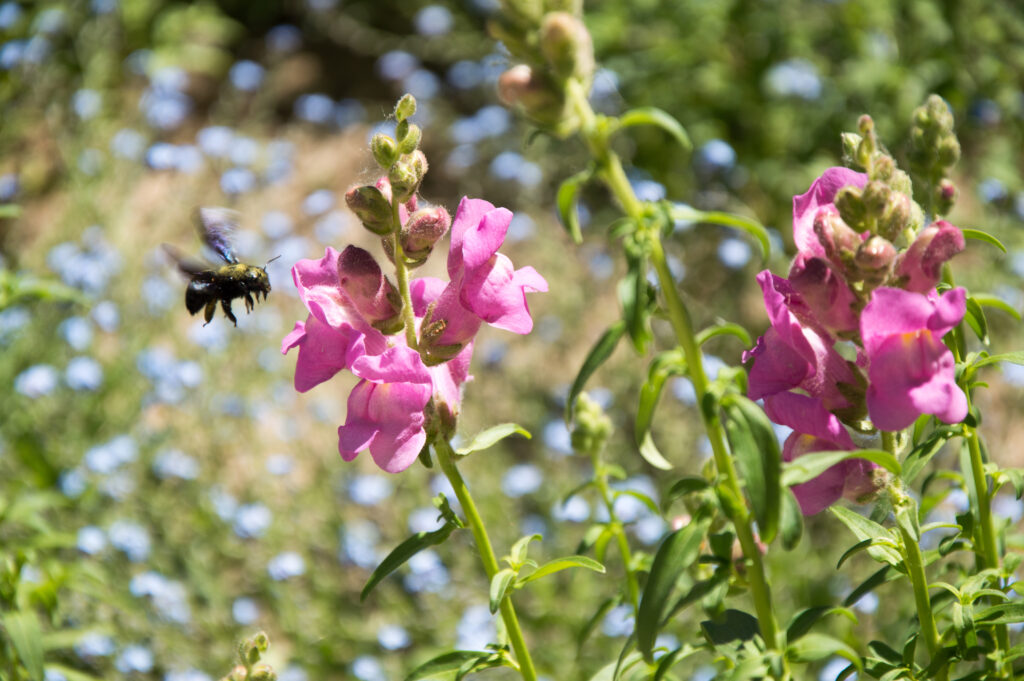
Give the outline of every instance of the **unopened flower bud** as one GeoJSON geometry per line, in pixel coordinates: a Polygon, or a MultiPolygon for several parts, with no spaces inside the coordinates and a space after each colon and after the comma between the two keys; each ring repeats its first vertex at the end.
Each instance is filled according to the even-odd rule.
{"type": "Polygon", "coordinates": [[[345,195],[347,205],[357,216],[365,227],[374,234],[383,235],[391,233],[393,229],[393,222],[390,198],[380,188],[370,185],[352,187],[345,195]]]}
{"type": "Polygon", "coordinates": [[[417,106],[416,100],[412,95],[407,93],[400,98],[396,105],[394,112],[396,119],[400,122],[404,121],[409,118],[415,113],[417,106]]]}
{"type": "Polygon", "coordinates": [[[842,220],[848,225],[856,227],[861,225],[866,221],[867,213],[862,196],[862,189],[852,185],[848,185],[839,189],[834,198],[834,203],[842,220]]]}
{"type": "Polygon", "coordinates": [[[891,191],[889,187],[880,181],[870,181],[864,188],[862,195],[862,200],[867,214],[877,218],[881,215],[887,204],[891,195],[891,191]]]}
{"type": "Polygon", "coordinates": [[[412,153],[418,148],[422,135],[422,131],[420,127],[414,124],[410,124],[407,128],[404,135],[399,136],[399,150],[403,155],[412,153]]]}
{"type": "Polygon", "coordinates": [[[249,681],[277,681],[277,672],[267,664],[261,663],[254,666],[249,676],[249,681]]]}
{"type": "Polygon", "coordinates": [[[421,262],[427,258],[434,246],[448,230],[451,224],[451,219],[448,213],[443,207],[435,206],[422,209],[410,215],[400,234],[400,241],[404,254],[411,260],[421,262]]]}
{"type": "Polygon", "coordinates": [[[599,453],[613,430],[612,421],[597,402],[590,398],[586,393],[581,393],[578,399],[575,414],[575,424],[571,436],[571,440],[574,451],[585,454],[599,453]]]}
{"type": "Polygon", "coordinates": [[[936,202],[935,210],[938,215],[947,215],[951,210],[957,198],[957,189],[954,183],[948,179],[943,178],[936,189],[936,202]]]}
{"type": "Polygon", "coordinates": [[[366,250],[353,246],[348,246],[339,256],[337,265],[339,286],[344,292],[351,303],[362,316],[376,328],[384,333],[393,333],[402,327],[401,315],[402,303],[399,293],[383,273],[375,258],[366,250]]]}
{"type": "Polygon", "coordinates": [[[566,126],[570,123],[570,115],[567,109],[567,103],[562,90],[542,74],[536,73],[528,65],[520,64],[506,71],[498,78],[498,98],[507,106],[520,108],[530,119],[546,127],[569,130],[566,126]]]}
{"type": "Polygon", "coordinates": [[[825,250],[827,256],[835,265],[842,265],[847,261],[861,244],[861,239],[858,233],[849,227],[835,209],[820,209],[814,218],[813,228],[815,233],[825,250]]]}
{"type": "Polygon", "coordinates": [[[247,671],[244,665],[236,665],[226,676],[222,677],[220,681],[247,681],[247,671]]]}
{"type": "Polygon", "coordinates": [[[389,168],[388,176],[392,189],[394,198],[400,202],[404,202],[411,198],[417,191],[427,170],[427,163],[426,158],[422,151],[418,150],[405,156],[389,168]]]}
{"type": "Polygon", "coordinates": [[[543,19],[540,30],[540,49],[552,71],[558,78],[565,79],[573,77],[585,83],[589,82],[594,72],[594,59],[592,39],[581,19],[566,12],[549,12],[543,19]]]}
{"type": "Polygon", "coordinates": [[[856,254],[854,260],[862,279],[869,285],[873,287],[880,285],[888,278],[894,260],[896,256],[896,250],[892,243],[880,236],[873,236],[861,245],[856,254]]]}
{"type": "Polygon", "coordinates": [[[883,468],[873,466],[863,460],[856,460],[858,465],[848,467],[842,497],[859,504],[867,504],[876,500],[881,492],[887,488],[891,481],[891,474],[883,468]]]}
{"type": "Polygon", "coordinates": [[[900,255],[896,265],[895,273],[902,287],[912,292],[927,293],[940,281],[942,265],[965,248],[965,240],[962,231],[948,222],[940,219],[922,231],[906,251],[900,255]]]}
{"type": "Polygon", "coordinates": [[[377,133],[371,140],[371,150],[376,161],[381,168],[389,168],[399,159],[399,153],[396,141],[388,135],[381,133],[377,133]]]}
{"type": "Polygon", "coordinates": [[[857,150],[862,138],[861,136],[855,133],[841,133],[842,155],[844,162],[851,163],[855,163],[857,158],[857,150]]]}
{"type": "Polygon", "coordinates": [[[938,147],[937,152],[938,164],[946,168],[950,168],[955,165],[959,161],[961,153],[961,148],[958,140],[952,135],[948,135],[943,137],[938,147]]]}
{"type": "Polygon", "coordinates": [[[891,241],[895,240],[902,231],[908,227],[912,216],[912,201],[908,196],[902,193],[892,193],[886,206],[878,220],[878,234],[891,241]]]}

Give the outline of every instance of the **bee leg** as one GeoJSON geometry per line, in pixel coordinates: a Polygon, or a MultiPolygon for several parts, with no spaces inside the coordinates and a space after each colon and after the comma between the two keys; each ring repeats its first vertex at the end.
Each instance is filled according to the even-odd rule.
{"type": "Polygon", "coordinates": [[[253,309],[255,304],[253,298],[247,291],[244,296],[245,300],[245,304],[247,313],[253,309]]]}
{"type": "Polygon", "coordinates": [[[237,327],[237,319],[233,313],[231,307],[231,303],[229,299],[221,299],[221,305],[223,310],[226,316],[231,320],[233,324],[237,327]]]}
{"type": "Polygon", "coordinates": [[[204,326],[208,324],[212,321],[215,312],[216,306],[216,300],[211,300],[205,305],[204,315],[205,321],[204,326]]]}

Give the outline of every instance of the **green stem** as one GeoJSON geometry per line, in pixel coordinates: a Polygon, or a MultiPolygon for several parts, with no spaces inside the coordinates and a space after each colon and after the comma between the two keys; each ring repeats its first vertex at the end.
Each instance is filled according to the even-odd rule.
{"type": "MultiPolygon", "coordinates": [[[[440,438],[434,442],[434,448],[441,468],[451,484],[461,506],[474,537],[489,582],[499,570],[499,564],[481,517],[463,478],[456,467],[455,454],[446,440],[440,438]]],[[[500,603],[500,611],[508,636],[519,666],[519,671],[524,681],[537,681],[537,675],[516,614],[510,598],[506,596],[500,603]]]]}
{"type": "Polygon", "coordinates": [[[600,459],[599,452],[591,452],[591,459],[594,470],[594,479],[601,497],[609,516],[609,521],[614,531],[626,574],[627,586],[630,603],[634,611],[634,615],[638,614],[639,594],[639,588],[636,574],[634,570],[632,556],[628,541],[622,524],[616,516],[610,488],[607,479],[603,464],[600,459]]]}
{"type": "MultiPolygon", "coordinates": [[[[688,310],[677,292],[675,282],[668,267],[658,231],[644,226],[644,203],[637,198],[617,156],[609,147],[607,137],[591,107],[582,86],[570,78],[566,91],[580,120],[581,134],[598,165],[602,179],[623,210],[645,230],[651,261],[656,271],[668,315],[678,343],[683,350],[701,414],[711,445],[716,465],[724,483],[738,499],[744,498],[735,467],[727,449],[722,425],[715,416],[707,414],[703,408],[708,382],[700,351],[688,310]]],[[[778,627],[760,547],[755,539],[750,512],[744,507],[732,520],[748,566],[748,577],[762,635],[769,649],[779,649],[778,627]]]]}
{"type": "Polygon", "coordinates": [[[411,298],[409,275],[399,235],[401,230],[400,205],[398,201],[392,200],[392,211],[393,231],[390,237],[392,241],[396,277],[402,302],[402,308],[401,313],[406,341],[410,349],[419,350],[416,336],[415,319],[411,298]]]}

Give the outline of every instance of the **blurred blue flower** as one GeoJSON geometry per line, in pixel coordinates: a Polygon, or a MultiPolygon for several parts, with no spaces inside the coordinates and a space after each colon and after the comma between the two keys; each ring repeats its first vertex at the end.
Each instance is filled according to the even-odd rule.
{"type": "Polygon", "coordinates": [[[417,98],[420,102],[421,108],[419,112],[421,120],[423,115],[422,104],[425,100],[431,99],[439,93],[441,88],[441,82],[439,77],[430,70],[423,68],[418,68],[402,79],[402,89],[417,98]]]}
{"type": "Polygon", "coordinates": [[[446,74],[446,78],[451,85],[459,89],[468,90],[476,87],[481,84],[483,77],[483,69],[477,62],[470,60],[461,60],[454,63],[448,70],[446,74]]]}
{"type": "Polygon", "coordinates": [[[989,177],[981,181],[977,187],[978,193],[984,203],[990,203],[1000,202],[1006,199],[1008,195],[1007,189],[1004,183],[998,179],[993,177],[989,177]]]}
{"type": "Polygon", "coordinates": [[[664,520],[659,516],[651,514],[647,514],[636,522],[633,526],[633,530],[638,540],[642,543],[650,546],[659,542],[664,535],[667,529],[667,525],[664,520]]]}
{"type": "Polygon", "coordinates": [[[118,471],[100,479],[97,484],[100,491],[105,495],[117,501],[122,501],[135,492],[137,485],[137,481],[134,475],[126,470],[118,471]]]}
{"type": "Polygon", "coordinates": [[[346,523],[340,534],[341,541],[340,560],[350,562],[364,569],[372,569],[376,567],[382,555],[378,546],[380,539],[380,534],[376,525],[366,519],[354,519],[346,523]]]}
{"type": "Polygon", "coordinates": [[[163,681],[212,681],[211,677],[207,674],[194,668],[168,672],[164,675],[163,681]]]}
{"type": "Polygon", "coordinates": [[[339,211],[330,211],[316,222],[313,229],[314,235],[318,241],[322,244],[328,245],[334,243],[347,231],[349,224],[349,219],[348,215],[339,211]]]}
{"type": "Polygon", "coordinates": [[[820,97],[822,89],[822,82],[815,65],[805,59],[793,58],[779,63],[771,67],[765,75],[765,87],[770,94],[780,97],[794,97],[807,100],[813,100],[820,97]]]}
{"type": "Polygon", "coordinates": [[[92,313],[93,319],[101,330],[110,333],[116,330],[119,324],[120,315],[116,304],[111,301],[101,301],[93,306],[92,313]]]}
{"type": "Polygon", "coordinates": [[[327,189],[318,189],[306,196],[302,203],[302,212],[308,216],[315,216],[320,215],[330,210],[335,207],[337,201],[335,193],[327,189]]]}
{"type": "Polygon", "coordinates": [[[103,377],[103,371],[101,365],[95,359],[85,356],[71,358],[65,371],[65,383],[73,390],[85,390],[94,391],[98,389],[102,383],[103,377]]]}
{"type": "Polygon", "coordinates": [[[187,624],[191,618],[190,608],[186,591],[184,585],[180,582],[169,580],[158,572],[148,571],[134,576],[130,581],[129,590],[136,598],[148,597],[160,616],[169,621],[179,624],[187,624]]]}
{"type": "Polygon", "coordinates": [[[573,450],[571,442],[571,436],[562,418],[549,420],[544,426],[541,438],[547,448],[555,453],[562,454],[572,454],[573,450]]]}
{"type": "Polygon", "coordinates": [[[246,136],[239,135],[234,138],[229,155],[230,161],[237,166],[251,166],[259,160],[261,151],[260,143],[254,139],[246,136]]]}
{"type": "Polygon", "coordinates": [[[290,456],[286,454],[275,454],[268,457],[265,464],[266,471],[272,475],[283,476],[289,474],[294,468],[294,459],[290,456]]]}
{"type": "Polygon", "coordinates": [[[166,131],[178,128],[192,111],[192,99],[187,95],[174,89],[159,87],[147,89],[141,96],[139,105],[148,123],[155,128],[166,131]]]}
{"type": "Polygon", "coordinates": [[[68,681],[67,677],[63,674],[55,669],[51,667],[44,670],[44,681],[68,681]]]}
{"type": "Polygon", "coordinates": [[[418,58],[411,53],[399,50],[393,50],[382,55],[377,61],[376,68],[379,75],[383,78],[390,80],[402,80],[419,67],[420,63],[418,58]]]}
{"type": "Polygon", "coordinates": [[[664,185],[658,182],[648,179],[631,179],[630,182],[638,199],[645,201],[657,202],[665,198],[666,194],[666,189],[664,185]]]}
{"type": "Polygon", "coordinates": [[[91,89],[80,89],[73,94],[71,100],[72,108],[77,116],[83,120],[87,120],[96,116],[100,111],[102,107],[102,98],[99,92],[91,89]]]}
{"type": "Polygon", "coordinates": [[[874,614],[877,610],[880,602],[878,596],[874,593],[869,592],[860,597],[852,607],[856,610],[868,614],[874,614]]]}
{"type": "Polygon", "coordinates": [[[434,506],[417,508],[410,512],[407,523],[410,532],[414,533],[435,531],[439,529],[443,526],[444,522],[439,512],[434,506]]]}
{"type": "Polygon", "coordinates": [[[53,366],[45,364],[38,364],[30,367],[22,372],[15,378],[14,387],[17,392],[30,398],[37,398],[50,394],[58,385],[58,372],[53,366]]]}
{"type": "Polygon", "coordinates": [[[485,650],[487,645],[495,640],[497,635],[494,619],[487,605],[477,604],[468,607],[461,616],[456,629],[456,648],[463,650],[485,650]]]}
{"type": "Polygon", "coordinates": [[[278,673],[278,681],[309,681],[308,673],[300,666],[294,664],[290,664],[278,673]]]}
{"type": "Polygon", "coordinates": [[[352,98],[346,98],[341,100],[336,104],[334,112],[334,122],[340,128],[344,128],[350,125],[361,122],[365,119],[366,113],[365,107],[359,100],[352,98]]]}
{"type": "Polygon", "coordinates": [[[987,98],[980,98],[972,101],[968,108],[968,116],[982,126],[994,126],[1000,123],[1002,116],[1000,108],[997,102],[987,98]]]}
{"type": "Polygon", "coordinates": [[[267,211],[263,216],[261,226],[263,232],[268,238],[275,239],[279,239],[291,233],[293,226],[293,220],[288,214],[282,211],[267,211]]]}
{"type": "Polygon", "coordinates": [[[331,121],[334,115],[335,103],[330,97],[321,93],[299,95],[294,104],[294,112],[297,118],[310,123],[325,124],[331,121]]]}
{"type": "Polygon", "coordinates": [[[737,156],[733,147],[723,140],[719,139],[712,139],[707,142],[698,149],[697,156],[698,163],[709,169],[719,169],[726,170],[731,168],[735,165],[737,156]]]}
{"type": "Polygon", "coordinates": [[[19,190],[19,181],[17,173],[5,173],[0,176],[0,202],[5,202],[10,201],[15,198],[19,190]]]}
{"type": "Polygon", "coordinates": [[[101,169],[103,162],[103,153],[94,148],[87,148],[82,150],[78,157],[76,164],[79,171],[88,176],[95,176],[101,169]]]}
{"type": "Polygon", "coordinates": [[[90,6],[93,12],[98,15],[108,14],[114,12],[118,6],[118,0],[91,0],[90,6]]]}
{"type": "Polygon", "coordinates": [[[533,513],[527,515],[522,519],[520,531],[522,535],[531,535],[538,534],[542,536],[547,535],[547,525],[545,519],[541,515],[533,513]]]}
{"type": "Polygon", "coordinates": [[[197,478],[201,469],[197,460],[178,449],[168,449],[160,452],[155,456],[152,466],[154,472],[160,479],[177,478],[187,480],[193,480],[197,478]]]}
{"type": "Polygon", "coordinates": [[[459,144],[449,154],[445,162],[447,169],[453,174],[458,174],[458,172],[464,170],[477,162],[478,156],[476,148],[471,144],[459,144]]]}
{"type": "Polygon", "coordinates": [[[280,24],[270,29],[267,33],[265,37],[266,44],[269,51],[283,53],[292,52],[302,45],[302,33],[300,29],[295,26],[288,24],[280,24]]]}
{"type": "Polygon", "coordinates": [[[77,498],[84,492],[87,487],[87,481],[82,471],[78,469],[72,469],[63,472],[58,480],[58,485],[62,494],[69,498],[77,498]]]}
{"type": "Polygon", "coordinates": [[[131,672],[148,673],[153,669],[154,663],[154,657],[152,651],[147,647],[140,645],[130,645],[123,649],[121,653],[115,661],[115,668],[119,671],[126,674],[131,672]]]}
{"type": "Polygon", "coordinates": [[[610,99],[618,95],[619,89],[619,77],[617,73],[607,68],[599,68],[594,76],[590,96],[591,102],[599,102],[610,99]]]}
{"type": "Polygon", "coordinates": [[[411,638],[407,630],[399,625],[390,624],[381,626],[378,630],[377,635],[378,642],[384,649],[392,651],[401,649],[409,646],[411,642],[411,638]]]}
{"type": "Polygon", "coordinates": [[[347,488],[350,499],[356,504],[364,506],[374,506],[386,500],[391,496],[393,489],[391,482],[382,475],[373,474],[355,475],[349,482],[347,488]]]}
{"type": "Polygon", "coordinates": [[[353,660],[351,667],[351,672],[354,677],[360,681],[387,681],[387,677],[380,663],[376,658],[366,655],[361,655],[353,660]]]}
{"type": "Polygon", "coordinates": [[[453,23],[453,17],[451,11],[442,5],[428,5],[418,11],[414,17],[414,24],[417,32],[422,35],[429,36],[435,36],[447,34],[452,29],[453,23]]]}
{"type": "Polygon", "coordinates": [[[76,542],[76,546],[81,552],[91,555],[95,555],[105,549],[107,545],[107,540],[106,535],[100,527],[92,526],[87,526],[80,529],[77,534],[76,542]]]}
{"type": "Polygon", "coordinates": [[[264,80],[265,70],[260,64],[250,60],[241,60],[232,65],[229,71],[229,78],[233,86],[240,91],[249,92],[257,90],[264,80]]]}
{"type": "Polygon", "coordinates": [[[0,29],[5,30],[10,28],[16,24],[23,17],[23,12],[20,6],[17,2],[10,1],[0,4],[0,29]]]}
{"type": "Polygon", "coordinates": [[[246,168],[234,167],[223,172],[220,179],[220,185],[223,192],[229,195],[239,195],[250,191],[255,188],[256,178],[252,171],[246,168]]]}
{"type": "MultiPolygon", "coordinates": [[[[819,681],[833,681],[841,676],[843,671],[850,666],[850,662],[846,659],[842,657],[832,657],[824,665],[821,669],[818,675],[819,681]]],[[[847,678],[856,678],[856,672],[853,676],[847,678]]]]}
{"type": "Polygon", "coordinates": [[[31,319],[31,315],[28,309],[20,306],[12,306],[0,311],[0,343],[5,343],[17,335],[19,331],[27,325],[31,319]]]}
{"type": "Polygon", "coordinates": [[[739,269],[745,266],[750,260],[752,253],[750,245],[745,241],[741,239],[733,237],[729,237],[722,240],[718,245],[717,252],[719,260],[727,267],[733,269],[739,269]]]}
{"type": "Polygon", "coordinates": [[[138,451],[136,443],[130,435],[122,434],[102,444],[93,446],[86,451],[83,457],[83,462],[90,471],[101,474],[108,474],[114,472],[123,465],[136,459],[138,451]]]}
{"type": "Polygon", "coordinates": [[[610,637],[625,637],[631,635],[635,626],[635,620],[633,614],[632,606],[626,604],[622,604],[611,609],[604,617],[601,628],[604,635],[610,637]]]}
{"type": "Polygon", "coordinates": [[[0,69],[9,70],[13,68],[22,62],[27,46],[27,41],[21,40],[13,40],[0,45],[0,69]]]}
{"type": "Polygon", "coordinates": [[[33,22],[32,33],[53,34],[61,31],[65,24],[65,13],[63,9],[56,7],[45,9],[38,14],[33,22]]]}
{"type": "Polygon", "coordinates": [[[246,597],[241,597],[234,600],[232,607],[232,616],[237,623],[244,626],[252,625],[257,621],[260,615],[259,609],[257,604],[253,599],[246,597]]]}
{"type": "Polygon", "coordinates": [[[36,35],[30,39],[25,46],[22,56],[23,61],[30,64],[40,64],[46,60],[52,52],[52,46],[49,40],[40,35],[36,35]]]}
{"type": "Polygon", "coordinates": [[[501,480],[501,489],[506,496],[513,498],[525,496],[531,494],[539,489],[544,480],[543,473],[535,466],[531,464],[518,464],[507,469],[501,480]]]}
{"type": "Polygon", "coordinates": [[[432,593],[440,592],[450,581],[448,572],[435,551],[428,549],[415,554],[407,563],[410,571],[403,580],[403,584],[406,590],[411,593],[419,593],[423,592],[432,593]]]}
{"type": "Polygon", "coordinates": [[[143,562],[148,558],[151,546],[149,534],[145,528],[137,523],[125,520],[118,520],[111,524],[107,532],[111,546],[123,552],[131,562],[143,562]]]}
{"type": "Polygon", "coordinates": [[[270,577],[276,581],[282,581],[294,577],[302,576],[305,572],[305,562],[301,555],[293,551],[288,551],[279,554],[272,558],[268,563],[267,570],[270,577]]]}
{"type": "Polygon", "coordinates": [[[145,302],[150,313],[156,316],[169,309],[178,305],[180,293],[178,289],[161,276],[155,275],[150,275],[143,280],[141,287],[141,297],[145,302]]]}
{"type": "Polygon", "coordinates": [[[89,632],[80,637],[74,645],[74,650],[79,656],[84,658],[99,657],[107,657],[114,653],[116,646],[113,639],[108,635],[96,632],[89,632]]]}
{"type": "Polygon", "coordinates": [[[563,502],[557,502],[552,506],[551,513],[552,519],[559,522],[571,522],[578,523],[585,522],[590,516],[590,508],[588,503],[581,495],[573,495],[563,502]]]}
{"type": "Polygon", "coordinates": [[[124,128],[115,133],[111,139],[110,146],[111,151],[115,156],[126,159],[136,161],[141,160],[146,149],[146,139],[142,134],[135,130],[128,128],[124,128]]]}
{"type": "Polygon", "coordinates": [[[1016,526],[1020,521],[1024,512],[1024,506],[1020,501],[1009,495],[1005,494],[999,494],[994,497],[992,501],[992,512],[997,515],[1008,520],[1011,526],[1016,526]]]}
{"type": "Polygon", "coordinates": [[[232,495],[218,486],[214,486],[209,491],[208,496],[216,514],[223,520],[226,521],[233,519],[238,507],[238,502],[232,495]]]}
{"type": "Polygon", "coordinates": [[[271,511],[264,504],[257,502],[240,506],[235,513],[234,517],[233,530],[238,537],[245,538],[259,538],[265,535],[273,519],[271,511]]]}
{"type": "Polygon", "coordinates": [[[151,168],[155,170],[174,170],[177,166],[177,146],[169,143],[161,142],[157,142],[148,148],[146,152],[146,164],[151,168]]]}
{"type": "Polygon", "coordinates": [[[215,125],[205,127],[199,130],[196,136],[196,143],[203,153],[212,158],[227,158],[230,154],[235,136],[234,130],[226,126],[215,125]]]}

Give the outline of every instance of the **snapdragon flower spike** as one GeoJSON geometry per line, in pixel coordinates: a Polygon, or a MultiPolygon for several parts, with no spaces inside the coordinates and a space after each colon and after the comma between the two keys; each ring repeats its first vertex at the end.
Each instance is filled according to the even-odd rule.
{"type": "Polygon", "coordinates": [[[965,239],[960,229],[944,220],[940,220],[921,231],[907,250],[898,257],[895,273],[905,289],[919,293],[928,293],[940,281],[942,265],[965,248],[965,239]]]}
{"type": "Polygon", "coordinates": [[[788,279],[794,291],[800,295],[822,326],[834,333],[848,333],[857,330],[859,321],[856,307],[857,299],[840,273],[833,268],[825,258],[814,256],[802,252],[797,254],[791,266],[788,279]]]}
{"type": "Polygon", "coordinates": [[[339,286],[361,315],[375,327],[385,333],[394,333],[401,329],[401,299],[399,293],[385,276],[377,262],[369,252],[354,246],[348,246],[340,255],[337,262],[337,269],[339,286]]]}
{"type": "Polygon", "coordinates": [[[932,414],[949,424],[964,420],[967,413],[966,396],[955,380],[955,361],[951,352],[940,339],[961,321],[966,311],[966,291],[962,288],[951,289],[940,296],[933,290],[928,295],[887,287],[875,290],[861,317],[861,335],[869,364],[867,401],[868,413],[875,426],[885,431],[897,431],[909,426],[920,414],[932,414]]]}
{"type": "MultiPolygon", "coordinates": [[[[784,461],[789,462],[805,454],[824,451],[855,450],[856,447],[849,434],[834,414],[829,413],[818,399],[788,391],[765,399],[765,410],[771,420],[794,429],[784,442],[782,456],[784,461]]],[[[819,476],[805,483],[793,485],[792,490],[804,515],[815,515],[842,498],[857,501],[876,490],[874,463],[861,459],[849,459],[832,466],[819,476]]]]}
{"type": "Polygon", "coordinates": [[[833,347],[835,339],[817,324],[812,310],[788,281],[765,270],[756,277],[762,289],[771,327],[756,343],[754,348],[743,355],[743,362],[754,360],[749,375],[748,396],[755,400],[793,389],[799,389],[822,401],[829,411],[853,406],[840,389],[839,384],[857,385],[856,378],[846,362],[833,347]]]}
{"type": "Polygon", "coordinates": [[[834,208],[834,199],[839,190],[846,186],[854,186],[861,189],[867,184],[868,176],[842,167],[831,167],[815,180],[807,192],[793,197],[793,213],[794,241],[799,252],[820,256],[826,256],[825,249],[814,230],[814,222],[820,210],[824,208],[834,208]]]}

